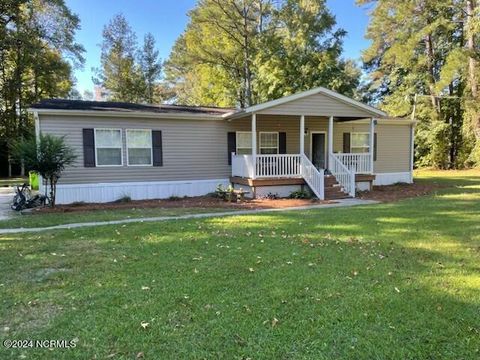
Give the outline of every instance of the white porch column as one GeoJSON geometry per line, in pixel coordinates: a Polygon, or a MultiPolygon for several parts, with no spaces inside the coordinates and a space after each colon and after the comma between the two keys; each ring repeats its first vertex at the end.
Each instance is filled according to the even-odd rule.
{"type": "Polygon", "coordinates": [[[303,115],[301,115],[300,120],[300,155],[304,155],[304,148],[305,130],[305,116],[303,115]]]}
{"type": "Polygon", "coordinates": [[[330,116],[329,118],[328,131],[328,151],[329,155],[332,154],[333,154],[333,127],[334,125],[333,116],[330,116]]]}
{"type": "Polygon", "coordinates": [[[369,139],[370,161],[370,171],[373,175],[374,169],[374,137],[375,129],[376,119],[372,118],[370,120],[370,129],[369,133],[370,133],[369,139]]]}
{"type": "Polygon", "coordinates": [[[257,153],[257,141],[256,128],[256,115],[257,114],[253,113],[251,119],[251,130],[252,142],[252,156],[253,174],[252,178],[256,179],[256,173],[257,153]]]}

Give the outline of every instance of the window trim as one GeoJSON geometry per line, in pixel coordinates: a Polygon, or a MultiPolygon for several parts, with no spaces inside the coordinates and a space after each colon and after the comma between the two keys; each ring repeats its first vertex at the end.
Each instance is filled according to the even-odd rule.
{"type": "Polygon", "coordinates": [[[357,153],[354,154],[369,154],[371,150],[370,147],[370,132],[350,132],[350,153],[354,153],[352,152],[352,148],[368,148],[368,150],[367,152],[357,153]],[[354,134],[358,135],[359,134],[366,135],[364,134],[368,135],[368,142],[367,146],[357,147],[359,146],[352,146],[353,142],[352,139],[354,134]]]}
{"type": "Polygon", "coordinates": [[[271,131],[262,131],[260,132],[259,133],[259,147],[258,149],[259,155],[278,155],[279,153],[279,132],[271,131]],[[262,154],[262,148],[269,149],[276,149],[273,147],[262,147],[262,134],[276,134],[277,140],[276,153],[274,154],[262,154]]]}
{"type": "MultiPolygon", "coordinates": [[[[144,166],[145,167],[149,167],[153,166],[153,148],[152,133],[152,129],[143,129],[138,128],[140,129],[125,129],[125,136],[126,148],[127,162],[127,166],[136,167],[140,167],[144,166]],[[129,152],[128,135],[128,131],[148,131],[150,135],[150,156],[151,154],[150,160],[150,164],[130,164],[129,159],[129,152]]],[[[145,149],[147,149],[146,146],[145,149]]]]}
{"type": "Polygon", "coordinates": [[[121,167],[124,165],[123,154],[123,132],[121,128],[94,128],[94,134],[95,154],[95,161],[96,167],[121,167]],[[118,131],[120,132],[120,136],[121,144],[120,142],[121,158],[121,164],[102,165],[98,163],[97,149],[100,148],[109,148],[107,147],[100,147],[96,144],[98,144],[97,139],[97,130],[103,130],[118,131]]]}
{"type": "Polygon", "coordinates": [[[250,154],[251,156],[253,152],[253,148],[251,144],[250,148],[242,147],[238,147],[239,143],[238,138],[239,140],[239,134],[248,134],[250,137],[251,139],[252,132],[250,131],[236,131],[236,136],[235,145],[236,155],[238,155],[238,149],[250,149],[250,154]]]}

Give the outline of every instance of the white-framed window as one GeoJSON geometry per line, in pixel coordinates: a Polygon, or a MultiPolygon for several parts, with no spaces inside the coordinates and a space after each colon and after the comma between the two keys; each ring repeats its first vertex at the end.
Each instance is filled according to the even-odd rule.
{"type": "Polygon", "coordinates": [[[129,166],[153,166],[152,158],[153,160],[152,145],[152,131],[149,129],[126,129],[127,164],[129,166]]]}
{"type": "Polygon", "coordinates": [[[351,136],[350,141],[350,152],[353,153],[369,153],[370,149],[370,134],[365,132],[352,132],[350,136],[351,136]]]}
{"type": "Polygon", "coordinates": [[[98,128],[94,129],[95,147],[95,154],[96,166],[122,166],[123,164],[122,129],[98,128]]]}
{"type": "Polygon", "coordinates": [[[279,152],[279,133],[277,132],[260,132],[259,137],[259,141],[260,147],[259,145],[260,154],[278,154],[279,152]]]}
{"type": "Polygon", "coordinates": [[[251,155],[252,153],[252,136],[251,132],[236,132],[236,154],[239,155],[251,155]]]}

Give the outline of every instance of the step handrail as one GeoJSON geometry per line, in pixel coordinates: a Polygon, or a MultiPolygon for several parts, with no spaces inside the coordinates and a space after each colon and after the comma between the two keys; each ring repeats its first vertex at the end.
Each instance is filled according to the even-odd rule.
{"type": "Polygon", "coordinates": [[[316,196],[321,200],[325,199],[324,191],[325,187],[324,182],[324,169],[318,170],[308,158],[305,154],[302,154],[300,158],[300,171],[301,175],[305,181],[309,186],[316,196]]]}
{"type": "Polygon", "coordinates": [[[350,169],[343,164],[335,155],[329,152],[329,169],[332,174],[336,178],[338,182],[343,188],[351,197],[355,197],[355,169],[350,169]]]}

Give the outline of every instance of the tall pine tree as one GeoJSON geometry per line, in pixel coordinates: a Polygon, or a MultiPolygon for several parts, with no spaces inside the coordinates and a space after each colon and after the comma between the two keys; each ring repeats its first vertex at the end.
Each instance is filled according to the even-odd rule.
{"type": "Polygon", "coordinates": [[[117,101],[134,102],[141,102],[142,98],[142,76],[140,68],[136,61],[137,43],[136,35],[131,28],[126,19],[122,14],[117,14],[113,18],[103,29],[103,40],[101,46],[101,67],[96,70],[97,76],[93,81],[109,91],[111,100],[117,101]]]}
{"type": "MultiPolygon", "coordinates": [[[[473,50],[468,50],[467,46],[465,10],[468,0],[449,2],[430,0],[397,1],[393,0],[356,0],[359,5],[374,5],[366,37],[371,40],[371,45],[363,54],[364,65],[371,78],[371,90],[380,102],[380,106],[391,114],[399,116],[408,116],[413,112],[414,104],[416,118],[419,122],[416,135],[417,149],[417,160],[418,164],[443,168],[462,167],[471,163],[474,140],[469,129],[472,122],[467,120],[465,109],[468,91],[466,91],[469,68],[467,58],[468,51],[478,53],[478,44],[475,44],[473,50]]],[[[474,69],[471,73],[476,73],[479,69],[474,69]]]]}
{"type": "Polygon", "coordinates": [[[155,47],[155,39],[151,33],[147,33],[144,38],[143,46],[138,57],[143,79],[143,97],[146,102],[151,104],[159,102],[161,98],[159,81],[162,71],[162,64],[159,56],[159,52],[155,47]]]}

